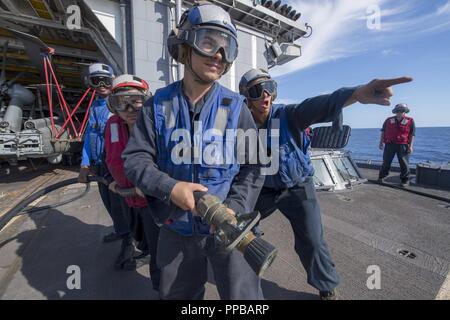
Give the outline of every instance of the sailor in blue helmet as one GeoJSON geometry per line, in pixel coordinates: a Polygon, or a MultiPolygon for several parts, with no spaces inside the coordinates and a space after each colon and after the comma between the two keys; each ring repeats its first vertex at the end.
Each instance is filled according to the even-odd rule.
{"type": "MultiPolygon", "coordinates": [[[[357,102],[365,104],[371,103],[385,105],[389,105],[389,98],[393,95],[390,86],[411,81],[411,78],[402,78],[387,80],[375,80],[365,85],[354,88],[342,88],[331,94],[310,98],[299,104],[286,105],[273,103],[277,95],[277,84],[271,77],[268,72],[262,69],[252,69],[242,76],[239,87],[241,94],[246,97],[248,106],[258,127],[262,129],[279,129],[278,150],[271,150],[272,156],[278,155],[279,167],[277,173],[265,176],[265,183],[255,207],[261,214],[263,219],[279,209],[290,222],[295,236],[295,249],[307,273],[308,283],[319,290],[320,298],[325,300],[336,299],[335,287],[339,284],[339,279],[324,238],[319,205],[316,196],[312,177],[314,172],[308,153],[309,139],[305,131],[309,126],[316,123],[333,121],[340,113],[343,108],[357,102]]],[[[270,150],[271,137],[269,133],[266,145],[270,150]]]]}
{"type": "MultiPolygon", "coordinates": [[[[233,136],[228,135],[229,130],[257,130],[255,124],[242,96],[223,87],[216,81],[229,70],[238,53],[237,32],[228,13],[220,7],[208,3],[195,5],[183,14],[177,29],[170,34],[168,40],[168,50],[172,57],[185,66],[184,78],[164,88],[157,90],[154,96],[148,100],[137,119],[127,146],[122,156],[125,160],[125,170],[131,182],[146,194],[155,219],[161,226],[158,248],[157,262],[161,270],[159,294],[161,299],[203,299],[207,277],[207,261],[211,262],[217,288],[221,299],[263,299],[260,279],[252,270],[241,254],[235,249],[228,253],[218,249],[208,227],[195,213],[194,191],[206,191],[219,197],[228,206],[230,213],[246,213],[252,211],[264,179],[257,164],[239,164],[236,160],[224,162],[212,155],[214,161],[206,160],[202,151],[215,146],[223,147],[231,141],[231,149],[237,149],[233,136]]],[[[241,153],[246,157],[248,149],[241,153]]]]}
{"type": "MultiPolygon", "coordinates": [[[[89,113],[88,123],[86,129],[82,154],[81,166],[78,179],[82,183],[86,183],[89,174],[95,174],[99,176],[104,176],[109,174],[103,159],[104,151],[104,132],[107,121],[112,114],[107,107],[107,98],[110,94],[114,75],[113,69],[108,65],[101,63],[94,63],[89,66],[87,81],[88,85],[96,90],[97,96],[96,100],[92,104],[89,113]]],[[[99,192],[104,205],[113,220],[114,232],[107,235],[103,238],[103,242],[109,242],[117,240],[129,235],[130,232],[126,218],[122,211],[120,196],[112,192],[103,183],[98,183],[99,192]]]]}

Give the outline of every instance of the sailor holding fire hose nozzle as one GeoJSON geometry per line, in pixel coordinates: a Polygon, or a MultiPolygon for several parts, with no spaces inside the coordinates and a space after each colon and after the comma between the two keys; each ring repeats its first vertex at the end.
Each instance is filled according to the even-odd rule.
{"type": "MultiPolygon", "coordinates": [[[[150,209],[161,228],[159,237],[157,259],[161,272],[159,293],[161,299],[203,299],[207,277],[207,260],[211,262],[218,291],[222,299],[258,300],[263,298],[259,274],[271,261],[275,253],[273,247],[260,239],[249,239],[246,232],[258,218],[258,214],[251,214],[264,180],[257,164],[240,164],[236,161],[216,163],[207,159],[197,161],[198,153],[191,152],[191,143],[185,148],[179,147],[179,140],[192,139],[198,142],[203,150],[219,145],[232,150],[238,147],[235,142],[225,139],[223,133],[227,130],[256,130],[256,126],[242,96],[220,85],[217,80],[229,70],[238,53],[237,31],[226,11],[212,4],[195,5],[183,14],[177,29],[170,34],[168,40],[168,50],[172,57],[185,66],[184,79],[156,91],[153,97],[147,101],[139,115],[126,148],[122,156],[125,160],[125,170],[129,180],[147,196],[150,209]],[[214,238],[206,221],[212,222],[219,229],[214,238]],[[251,251],[241,254],[235,246],[251,251]],[[237,213],[236,222],[229,218],[237,213]],[[257,256],[257,249],[261,249],[263,254],[257,256]],[[195,197],[199,203],[196,212],[195,197]],[[207,139],[205,132],[211,133],[207,139]]],[[[242,157],[250,157],[244,149],[242,157]]]]}

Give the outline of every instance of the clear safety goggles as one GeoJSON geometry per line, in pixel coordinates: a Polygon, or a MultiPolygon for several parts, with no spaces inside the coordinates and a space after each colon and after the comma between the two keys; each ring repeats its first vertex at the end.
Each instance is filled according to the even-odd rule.
{"type": "Polygon", "coordinates": [[[111,77],[103,76],[92,76],[94,77],[89,77],[89,84],[90,86],[95,88],[100,87],[108,87],[112,86],[112,79],[111,77]]]}
{"type": "Polygon", "coordinates": [[[198,54],[209,57],[213,57],[219,50],[223,49],[223,59],[228,63],[232,63],[236,59],[238,52],[238,45],[237,40],[234,35],[225,31],[221,28],[217,28],[210,26],[206,27],[195,28],[185,33],[186,40],[194,49],[198,54]]]}
{"type": "Polygon", "coordinates": [[[119,112],[123,112],[131,109],[134,111],[139,111],[143,107],[145,100],[146,102],[147,95],[143,94],[136,93],[134,94],[124,94],[110,95],[108,98],[110,106],[115,110],[119,112]]]}
{"type": "Polygon", "coordinates": [[[247,98],[250,100],[259,100],[264,97],[263,96],[264,91],[266,91],[271,97],[275,94],[277,89],[277,85],[275,81],[270,79],[271,80],[266,80],[262,82],[260,82],[248,88],[247,93],[248,93],[247,98]]]}

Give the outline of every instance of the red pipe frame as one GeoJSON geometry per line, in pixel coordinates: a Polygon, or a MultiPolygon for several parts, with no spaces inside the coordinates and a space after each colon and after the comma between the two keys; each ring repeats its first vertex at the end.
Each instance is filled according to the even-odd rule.
{"type": "MultiPolygon", "coordinates": [[[[44,69],[45,75],[48,104],[50,111],[50,116],[53,136],[58,140],[64,132],[69,123],[71,124],[71,128],[76,139],[81,139],[86,127],[90,108],[94,99],[96,94],[96,90],[89,87],[84,93],[83,95],[72,110],[65,100],[59,83],[57,79],[48,55],[47,53],[43,58],[44,69]],[[60,130],[58,132],[55,126],[53,114],[53,103],[51,93],[51,89],[49,81],[50,75],[56,86],[58,94],[58,98],[63,116],[65,116],[64,111],[68,116],[60,130]],[[79,130],[78,131],[72,119],[75,113],[92,89],[92,94],[83,119],[81,125],[79,121],[75,116],[75,118],[78,123],[79,130]]],[[[69,138],[72,139],[72,137],[69,132],[69,138]]]]}

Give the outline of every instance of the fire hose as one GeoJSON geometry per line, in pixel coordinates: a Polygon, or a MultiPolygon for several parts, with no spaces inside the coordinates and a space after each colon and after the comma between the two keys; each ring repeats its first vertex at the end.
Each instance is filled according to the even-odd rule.
{"type": "MultiPolygon", "coordinates": [[[[277,249],[271,244],[259,237],[256,237],[251,230],[260,219],[260,213],[256,211],[235,216],[230,213],[227,208],[218,197],[204,192],[194,192],[194,196],[196,204],[196,208],[199,215],[207,224],[216,228],[215,236],[215,240],[219,248],[227,252],[235,248],[243,254],[244,258],[255,273],[259,276],[271,265],[277,254],[277,249]]],[[[88,176],[88,182],[83,193],[71,199],[56,204],[25,210],[27,206],[41,197],[57,189],[73,184],[79,183],[78,178],[73,178],[58,182],[37,191],[30,195],[5,214],[0,221],[0,231],[14,217],[22,212],[26,213],[30,213],[46,209],[54,208],[78,199],[88,193],[90,182],[97,182],[108,185],[108,181],[105,178],[97,176],[88,176]]],[[[116,187],[116,192],[123,197],[129,197],[137,195],[135,188],[124,188],[116,187]]]]}
{"type": "MultiPolygon", "coordinates": [[[[86,185],[86,188],[82,194],[78,196],[67,201],[62,202],[57,204],[41,207],[34,208],[30,210],[25,210],[29,205],[38,199],[47,194],[55,190],[74,184],[79,183],[77,178],[73,178],[64,180],[43,188],[33,193],[21,201],[15,207],[10,210],[1,218],[0,223],[0,230],[2,230],[7,223],[14,217],[22,212],[30,213],[46,209],[54,208],[70,202],[80,198],[88,192],[90,188],[89,184],[86,185]]],[[[95,181],[97,177],[96,177],[90,181],[95,181]]]]}

